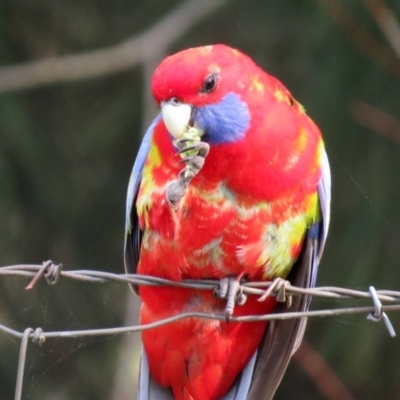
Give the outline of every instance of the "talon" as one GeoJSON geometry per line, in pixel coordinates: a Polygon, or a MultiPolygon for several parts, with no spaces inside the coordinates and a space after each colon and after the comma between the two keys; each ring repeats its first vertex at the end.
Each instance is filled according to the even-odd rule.
{"type": "Polygon", "coordinates": [[[178,164],[187,163],[191,162],[194,156],[189,156],[184,158],[183,158],[178,161],[178,164]]]}
{"type": "Polygon", "coordinates": [[[188,168],[184,168],[179,174],[179,179],[183,181],[184,181],[185,187],[186,190],[187,186],[187,185],[192,178],[196,175],[196,171],[194,169],[187,167],[188,168]]]}
{"type": "Polygon", "coordinates": [[[169,185],[166,189],[166,199],[171,208],[175,208],[177,203],[183,198],[187,189],[189,182],[197,175],[204,165],[206,156],[208,155],[210,146],[206,143],[199,141],[198,142],[192,138],[181,138],[173,140],[173,144],[178,150],[178,154],[182,157],[177,163],[184,163],[187,165],[179,172],[178,180],[171,183],[169,185]],[[187,146],[188,142],[190,146],[187,146]]]}
{"type": "Polygon", "coordinates": [[[232,280],[232,277],[229,283],[227,298],[227,303],[224,311],[226,318],[227,322],[229,319],[233,314],[235,306],[237,300],[237,296],[239,289],[240,284],[239,281],[234,278],[232,280]]]}
{"type": "Polygon", "coordinates": [[[247,299],[247,295],[243,294],[241,285],[240,276],[238,277],[225,277],[220,279],[220,286],[214,291],[214,295],[218,297],[227,301],[226,306],[224,312],[227,322],[229,322],[230,318],[233,314],[234,310],[236,304],[243,305],[247,299]]]}
{"type": "Polygon", "coordinates": [[[180,145],[194,140],[193,138],[182,137],[178,139],[174,139],[173,142],[173,143],[177,148],[180,145]]]}
{"type": "Polygon", "coordinates": [[[180,154],[188,152],[198,152],[202,157],[206,157],[207,156],[209,152],[210,146],[208,143],[204,142],[193,142],[193,140],[186,140],[186,143],[191,142],[192,143],[188,146],[181,146],[181,144],[175,146],[178,148],[178,153],[180,154]]]}
{"type": "Polygon", "coordinates": [[[192,169],[195,173],[196,174],[198,173],[203,166],[205,162],[205,160],[203,157],[197,156],[189,156],[191,157],[186,157],[188,168],[192,169]]]}
{"type": "Polygon", "coordinates": [[[242,305],[244,305],[247,300],[247,295],[240,291],[238,293],[237,300],[237,304],[241,306],[242,305]]]}
{"type": "Polygon", "coordinates": [[[171,207],[174,207],[181,199],[184,195],[186,190],[186,186],[184,181],[180,179],[169,184],[166,189],[166,197],[167,201],[171,207]]]}
{"type": "Polygon", "coordinates": [[[229,278],[227,277],[223,278],[221,278],[220,281],[219,287],[214,290],[214,295],[219,298],[221,299],[225,299],[228,292],[229,278]]]}
{"type": "Polygon", "coordinates": [[[194,142],[192,140],[189,146],[180,146],[178,150],[178,154],[182,157],[198,156],[199,157],[204,158],[208,155],[209,151],[209,144],[202,142],[194,142]]]}
{"type": "Polygon", "coordinates": [[[210,146],[208,143],[202,142],[198,142],[198,156],[205,158],[208,154],[210,150],[210,146]]]}
{"type": "Polygon", "coordinates": [[[190,141],[193,142],[193,139],[185,138],[182,138],[178,139],[174,139],[173,141],[173,145],[179,150],[183,149],[185,147],[186,143],[190,141]]]}
{"type": "Polygon", "coordinates": [[[186,147],[181,147],[183,148],[178,149],[178,153],[181,154],[183,154],[187,152],[195,151],[199,150],[199,144],[201,143],[197,143],[186,147]]]}

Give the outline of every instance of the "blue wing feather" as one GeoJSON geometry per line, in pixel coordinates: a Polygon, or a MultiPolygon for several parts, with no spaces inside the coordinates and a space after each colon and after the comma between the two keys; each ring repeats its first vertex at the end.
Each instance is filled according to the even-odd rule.
{"type": "Polygon", "coordinates": [[[328,233],[328,231],[330,220],[331,191],[331,175],[329,163],[327,155],[324,149],[322,156],[322,161],[321,165],[322,169],[322,176],[318,186],[318,191],[319,197],[322,216],[322,228],[320,234],[318,248],[318,261],[320,260],[324,247],[328,233]]]}
{"type": "Polygon", "coordinates": [[[257,357],[257,350],[244,369],[236,380],[234,384],[230,390],[221,400],[242,400],[246,399],[248,393],[250,388],[251,383],[255,365],[257,357]]]}
{"type": "Polygon", "coordinates": [[[159,386],[150,376],[148,363],[146,354],[143,348],[141,357],[139,379],[139,384],[137,392],[137,400],[173,400],[174,398],[172,393],[170,389],[159,386]]]}
{"type": "Polygon", "coordinates": [[[318,268],[319,264],[325,245],[328,233],[330,218],[331,192],[331,176],[328,158],[325,150],[323,150],[321,157],[321,173],[322,171],[321,179],[318,185],[318,192],[321,214],[321,221],[313,225],[308,232],[309,237],[311,237],[316,240],[316,243],[314,251],[314,255],[311,267],[311,281],[309,287],[314,287],[316,283],[318,268]]]}
{"type": "Polygon", "coordinates": [[[135,161],[131,175],[128,187],[126,206],[125,237],[124,254],[125,269],[127,273],[135,273],[139,259],[141,234],[138,222],[138,218],[135,205],[137,196],[141,181],[144,164],[150,149],[152,136],[156,125],[158,124],[162,115],[158,115],[154,120],[146,132],[144,136],[135,161]]]}

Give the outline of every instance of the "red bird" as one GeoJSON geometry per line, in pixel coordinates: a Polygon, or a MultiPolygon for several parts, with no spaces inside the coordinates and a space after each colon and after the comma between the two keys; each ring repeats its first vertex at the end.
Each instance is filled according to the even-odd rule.
{"type": "MultiPolygon", "coordinates": [[[[145,135],[134,166],[128,190],[125,253],[126,272],[144,274],[179,281],[186,279],[221,279],[219,297],[209,291],[186,288],[143,286],[138,290],[142,301],[140,315],[141,323],[146,324],[187,312],[203,312],[230,316],[259,315],[281,312],[285,307],[270,296],[263,302],[250,295],[246,302],[233,308],[232,300],[239,299],[236,292],[238,281],[270,281],[280,277],[305,288],[314,286],[318,264],[328,231],[330,199],[330,177],[329,166],[320,131],[281,82],[262,70],[248,56],[223,44],[189,49],[166,58],[155,71],[152,81],[152,94],[162,110],[145,135]]],[[[235,322],[190,317],[142,333],[144,348],[141,365],[139,399],[213,400],[270,399],[276,390],[292,354],[301,342],[306,319],[269,322],[235,322]]],[[[308,310],[310,298],[295,298],[289,311],[308,310]]]]}

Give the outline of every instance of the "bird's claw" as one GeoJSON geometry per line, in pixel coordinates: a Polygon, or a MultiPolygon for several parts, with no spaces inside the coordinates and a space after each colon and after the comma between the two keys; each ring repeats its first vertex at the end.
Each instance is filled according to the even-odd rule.
{"type": "Polygon", "coordinates": [[[179,139],[174,142],[175,143],[176,143],[180,140],[184,140],[184,142],[179,142],[179,145],[177,145],[178,150],[178,154],[183,155],[181,154],[190,153],[195,153],[195,155],[199,155],[200,157],[204,158],[208,155],[210,147],[208,143],[203,142],[199,141],[195,141],[186,139],[179,139]],[[185,145],[189,143],[188,147],[185,145]]]}
{"type": "Polygon", "coordinates": [[[184,147],[187,142],[193,142],[193,138],[183,137],[177,139],[173,139],[173,145],[180,150],[180,149],[184,147]]]}
{"type": "Polygon", "coordinates": [[[201,156],[197,155],[190,155],[180,160],[179,163],[187,163],[187,167],[182,171],[189,169],[196,173],[197,174],[203,166],[205,162],[205,158],[201,156]]]}
{"type": "Polygon", "coordinates": [[[193,179],[199,172],[203,166],[210,147],[208,143],[200,142],[195,142],[191,139],[182,138],[173,141],[174,145],[178,148],[178,154],[185,156],[178,162],[186,164],[185,168],[180,171],[179,176],[177,180],[169,184],[166,190],[166,196],[169,206],[174,207],[180,201],[185,194],[186,190],[191,179],[193,179]],[[190,142],[189,146],[186,145],[190,142]]]}
{"type": "Polygon", "coordinates": [[[176,203],[178,203],[184,195],[187,187],[187,185],[184,180],[179,179],[179,180],[174,181],[169,184],[166,189],[166,198],[168,203],[172,208],[175,207],[176,203]]]}
{"type": "Polygon", "coordinates": [[[220,284],[218,288],[214,290],[214,295],[219,298],[226,300],[226,306],[224,312],[227,321],[228,323],[230,318],[233,314],[234,310],[236,304],[242,305],[247,301],[247,296],[243,293],[241,284],[240,277],[225,277],[220,279],[220,284]]]}

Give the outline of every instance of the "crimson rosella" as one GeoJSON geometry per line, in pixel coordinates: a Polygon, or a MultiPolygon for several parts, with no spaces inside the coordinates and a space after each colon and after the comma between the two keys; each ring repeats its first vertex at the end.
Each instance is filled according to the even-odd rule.
{"type": "MultiPolygon", "coordinates": [[[[271,281],[279,277],[306,288],[314,286],[319,262],[328,231],[330,200],[330,170],[320,131],[281,82],[261,69],[246,54],[224,45],[213,45],[185,50],[164,59],[153,74],[151,92],[162,110],[147,131],[137,156],[128,188],[125,249],[125,271],[179,281],[186,279],[214,279],[222,282],[217,295],[207,290],[166,286],[142,286],[137,290],[141,298],[140,321],[145,324],[187,312],[199,312],[226,315],[226,320],[194,318],[184,319],[142,333],[143,346],[138,399],[214,400],[271,399],[293,354],[304,334],[305,319],[269,322],[229,322],[229,316],[260,315],[280,312],[287,307],[271,295],[262,302],[250,294],[247,299],[235,291],[239,281],[271,281]],[[232,299],[241,303],[233,308],[232,299]]],[[[303,311],[308,309],[310,298],[296,297],[288,311],[303,311]]]]}

